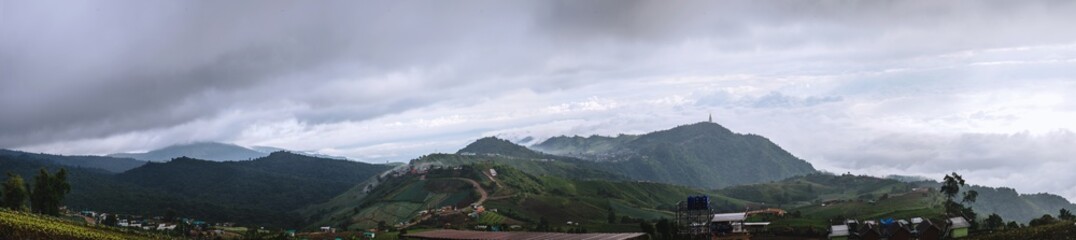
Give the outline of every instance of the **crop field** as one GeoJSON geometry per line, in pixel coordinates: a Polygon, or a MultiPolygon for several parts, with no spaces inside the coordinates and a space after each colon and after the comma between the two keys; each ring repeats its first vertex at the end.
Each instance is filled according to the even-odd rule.
{"type": "Polygon", "coordinates": [[[379,221],[384,221],[392,225],[401,222],[407,222],[416,216],[416,212],[423,210],[423,204],[406,202],[394,202],[390,203],[386,203],[378,204],[363,210],[358,214],[352,217],[354,225],[360,229],[367,228],[376,227],[379,221]]]}
{"type": "Polygon", "coordinates": [[[120,232],[121,230],[97,228],[79,225],[56,218],[35,215],[4,210],[0,210],[0,233],[4,234],[3,239],[71,239],[80,240],[84,239],[88,240],[93,239],[113,239],[117,240],[130,239],[168,239],[167,237],[144,234],[120,232]]]}
{"type": "Polygon", "coordinates": [[[441,201],[434,207],[449,206],[449,205],[458,207],[462,207],[476,200],[471,197],[472,191],[460,191],[450,195],[441,201]]]}
{"type": "Polygon", "coordinates": [[[635,218],[651,220],[656,220],[662,218],[674,218],[675,214],[672,212],[663,211],[651,209],[647,209],[635,207],[626,204],[619,200],[611,200],[610,204],[614,210],[617,216],[629,216],[635,218]]]}
{"type": "Polygon", "coordinates": [[[392,198],[393,201],[403,201],[419,203],[425,202],[427,197],[428,193],[424,188],[426,181],[418,181],[408,185],[404,188],[396,193],[392,198]]]}
{"type": "Polygon", "coordinates": [[[477,221],[481,224],[485,224],[489,225],[500,224],[504,223],[506,219],[505,217],[497,213],[493,212],[483,212],[477,221]]]}

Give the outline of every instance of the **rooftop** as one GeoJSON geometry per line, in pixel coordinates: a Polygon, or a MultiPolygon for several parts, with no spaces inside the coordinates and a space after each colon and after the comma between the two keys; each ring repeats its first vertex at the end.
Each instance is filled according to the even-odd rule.
{"type": "Polygon", "coordinates": [[[531,239],[554,240],[620,240],[645,239],[646,233],[582,233],[578,234],[568,233],[536,232],[494,232],[472,231],[450,230],[434,230],[425,232],[404,234],[408,238],[429,239],[464,240],[497,240],[518,239],[522,240],[531,239]]]}
{"type": "Polygon", "coordinates": [[[829,236],[829,237],[848,236],[850,235],[850,231],[848,226],[846,225],[835,225],[831,226],[831,232],[829,236]]]}
{"type": "Polygon", "coordinates": [[[723,222],[744,221],[746,218],[746,213],[742,212],[740,213],[728,213],[714,214],[713,219],[712,217],[712,222],[723,222]]]}
{"type": "Polygon", "coordinates": [[[958,228],[966,228],[970,227],[970,225],[967,221],[967,220],[962,217],[955,217],[948,219],[951,224],[951,228],[955,229],[958,228]]]}

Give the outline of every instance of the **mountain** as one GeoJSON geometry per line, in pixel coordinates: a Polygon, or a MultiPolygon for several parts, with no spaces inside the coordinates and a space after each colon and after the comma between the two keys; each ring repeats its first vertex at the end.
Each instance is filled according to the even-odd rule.
{"type": "MultiPolygon", "coordinates": [[[[168,210],[176,211],[179,215],[217,222],[235,222],[246,225],[289,227],[299,227],[304,221],[296,211],[301,208],[326,201],[392,167],[351,161],[317,158],[283,152],[279,152],[249,161],[218,162],[186,158],[179,158],[163,163],[150,162],[140,167],[118,174],[96,169],[67,167],[72,188],[65,201],[65,205],[72,209],[131,214],[163,215],[168,210]]],[[[50,162],[38,161],[26,156],[0,156],[0,169],[20,174],[28,180],[42,167],[55,171],[62,166],[50,162]]]]}
{"type": "Polygon", "coordinates": [[[116,173],[126,171],[144,165],[146,162],[128,158],[105,157],[97,156],[68,156],[37,153],[31,153],[19,151],[0,149],[0,155],[5,156],[19,157],[24,159],[49,163],[63,166],[85,168],[94,168],[116,173]]]}
{"type": "Polygon", "coordinates": [[[575,137],[554,137],[534,146],[538,151],[565,156],[577,156],[591,160],[593,167],[622,174],[632,179],[676,184],[704,188],[715,188],[777,180],[799,175],[815,173],[815,169],[807,162],[794,156],[762,136],[751,134],[737,134],[713,122],[702,122],[637,136],[623,135],[614,138],[595,136],[585,138],[575,137]]]}
{"type": "Polygon", "coordinates": [[[111,157],[116,157],[131,158],[146,161],[161,162],[176,158],[183,157],[217,161],[224,161],[247,160],[267,156],[268,154],[237,145],[213,142],[198,142],[196,143],[182,144],[169,146],[164,148],[142,153],[120,153],[107,155],[111,157]]]}
{"type": "Polygon", "coordinates": [[[477,140],[456,152],[457,154],[466,155],[499,155],[523,158],[531,158],[538,159],[554,157],[554,156],[534,151],[525,147],[516,144],[510,141],[493,137],[486,137],[477,140]]]}
{"type": "Polygon", "coordinates": [[[144,187],[157,189],[185,196],[228,205],[239,205],[255,209],[278,210],[294,210],[302,206],[323,202],[343,192],[368,178],[388,169],[388,167],[358,162],[317,158],[285,152],[276,152],[267,156],[249,161],[217,162],[187,158],[179,158],[163,163],[149,163],[144,166],[116,175],[118,179],[144,187]]]}
{"type": "Polygon", "coordinates": [[[609,160],[604,157],[623,150],[623,146],[639,137],[638,135],[630,135],[622,134],[615,137],[610,137],[595,135],[588,137],[575,136],[571,137],[561,136],[548,139],[538,144],[532,146],[532,148],[543,152],[557,155],[577,157],[585,159],[596,160],[609,160]]]}
{"type": "MultiPolygon", "coordinates": [[[[798,211],[803,216],[784,220],[799,223],[808,223],[816,227],[826,227],[830,219],[837,218],[877,219],[889,217],[900,218],[923,217],[927,218],[942,217],[944,211],[941,207],[943,197],[939,190],[941,184],[933,181],[906,182],[894,179],[852,175],[811,174],[773,182],[728,187],[717,191],[722,195],[747,201],[779,206],[791,212],[798,211]]],[[[1043,193],[1033,194],[1020,194],[1011,188],[994,188],[970,185],[963,190],[975,190],[978,194],[977,201],[970,205],[981,219],[992,213],[998,214],[1006,221],[1013,221],[1026,224],[1032,219],[1040,217],[1045,214],[1057,215],[1060,209],[1076,209],[1076,205],[1057,195],[1043,193]]],[[[777,227],[785,224],[778,220],[777,227]]]]}
{"type": "MultiPolygon", "coordinates": [[[[969,205],[981,216],[985,218],[990,213],[998,213],[1005,221],[1016,221],[1020,223],[1027,223],[1032,219],[1041,217],[1045,214],[1058,215],[1060,209],[1066,209],[1071,211],[1076,210],[1076,205],[1063,197],[1056,195],[1047,193],[1021,194],[1012,188],[1002,187],[997,188],[974,185],[970,185],[967,189],[973,190],[978,193],[977,201],[969,205]]],[[[918,182],[919,185],[938,189],[941,187],[941,183],[932,181],[918,182]]]]}
{"type": "MultiPolygon", "coordinates": [[[[541,176],[496,162],[478,161],[464,164],[428,168],[428,172],[419,174],[387,175],[377,187],[350,190],[363,192],[353,194],[362,197],[334,205],[325,205],[318,209],[308,209],[306,215],[313,220],[308,228],[319,226],[338,226],[344,229],[355,230],[372,228],[383,222],[393,225],[397,223],[415,223],[420,228],[438,228],[449,224],[454,227],[474,227],[471,225],[520,225],[535,230],[540,230],[542,222],[550,222],[557,226],[569,221],[596,232],[640,231],[638,221],[674,218],[673,206],[687,196],[709,194],[715,201],[715,205],[725,210],[742,209],[745,203],[739,200],[723,197],[711,192],[680,186],[656,183],[573,179],[552,175],[541,176]],[[475,218],[465,217],[469,210],[458,212],[451,210],[422,218],[422,212],[446,206],[462,209],[480,201],[486,210],[475,218]],[[613,223],[609,221],[610,211],[615,215],[613,223]],[[496,176],[486,174],[491,169],[495,170],[496,176]]],[[[531,161],[517,158],[495,156],[506,161],[531,161]]],[[[413,166],[429,160],[414,160],[413,166]]],[[[453,155],[467,158],[475,156],[453,155]]]]}
{"type": "Polygon", "coordinates": [[[267,154],[270,153],[282,151],[285,151],[293,153],[312,157],[343,160],[348,160],[348,158],[340,156],[336,156],[307,151],[297,151],[280,148],[275,147],[263,146],[253,146],[249,149],[256,151],[267,154]]]}

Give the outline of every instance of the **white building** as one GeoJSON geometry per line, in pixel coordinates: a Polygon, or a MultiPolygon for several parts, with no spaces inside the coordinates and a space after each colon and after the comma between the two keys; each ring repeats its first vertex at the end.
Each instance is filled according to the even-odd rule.
{"type": "Polygon", "coordinates": [[[719,230],[723,226],[725,230],[731,233],[741,233],[746,231],[744,227],[744,222],[746,219],[746,212],[741,212],[739,213],[726,213],[714,214],[711,222],[719,226],[719,230]]]}

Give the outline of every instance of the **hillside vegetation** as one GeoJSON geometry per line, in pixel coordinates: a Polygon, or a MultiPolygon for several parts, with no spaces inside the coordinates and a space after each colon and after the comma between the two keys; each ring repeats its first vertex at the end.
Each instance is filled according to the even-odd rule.
{"type": "Polygon", "coordinates": [[[637,136],[624,135],[614,138],[596,136],[587,138],[554,137],[534,146],[535,149],[566,156],[581,156],[593,160],[590,167],[618,173],[632,179],[668,183],[703,188],[715,188],[778,180],[794,176],[814,173],[815,169],[808,163],[792,155],[767,139],[757,135],[735,133],[715,123],[702,122],[637,136]]]}
{"type": "Polygon", "coordinates": [[[44,164],[53,164],[62,166],[66,166],[70,168],[91,168],[98,169],[114,173],[119,173],[144,165],[144,161],[127,158],[106,157],[96,156],[68,156],[48,154],[31,153],[25,152],[0,149],[0,156],[5,156],[43,163],[44,164]]]}
{"type": "Polygon", "coordinates": [[[172,237],[157,235],[119,229],[107,228],[98,228],[86,226],[61,219],[39,215],[11,211],[4,209],[0,209],[0,238],[7,239],[56,239],[79,240],[115,240],[172,239],[172,237]]]}
{"type": "MultiPolygon", "coordinates": [[[[440,227],[446,223],[456,226],[466,227],[481,224],[504,225],[520,225],[537,229],[543,222],[559,226],[569,221],[575,222],[592,231],[638,231],[638,221],[672,218],[675,203],[691,195],[710,194],[728,209],[739,209],[747,203],[741,200],[719,197],[714,193],[678,186],[656,183],[574,179],[555,174],[539,176],[533,175],[497,161],[470,161],[459,165],[443,164],[431,169],[425,174],[390,177],[374,189],[353,208],[322,209],[311,226],[328,225],[357,229],[375,227],[380,221],[390,225],[413,222],[425,227],[440,227]],[[484,192],[489,196],[484,203],[485,208],[497,212],[487,212],[474,220],[462,215],[421,217],[420,211],[432,211],[449,205],[450,209],[464,209],[481,198],[479,192],[484,192]],[[466,181],[476,181],[482,190],[476,189],[466,181]],[[612,223],[608,219],[610,211],[617,217],[612,223]],[[491,169],[497,172],[496,177],[485,174],[491,169]]],[[[537,165],[533,167],[549,167],[552,165],[537,165]]],[[[426,164],[431,159],[423,159],[426,164]]]]}
{"type": "MultiPolygon", "coordinates": [[[[283,152],[278,152],[266,157],[251,161],[231,162],[215,162],[184,158],[165,163],[153,163],[119,174],[93,169],[68,168],[72,188],[63,204],[74,210],[92,210],[102,212],[160,216],[171,210],[183,216],[217,222],[235,222],[247,225],[289,227],[301,226],[303,219],[294,211],[306,206],[327,201],[390,167],[342,160],[321,159],[283,152]]],[[[53,171],[63,166],[21,157],[0,156],[0,169],[31,177],[39,168],[45,167],[53,171]]]]}
{"type": "Polygon", "coordinates": [[[970,236],[969,240],[1001,240],[1024,239],[1043,239],[1066,240],[1076,239],[1076,224],[1071,221],[1062,221],[1058,223],[1047,225],[1021,228],[1015,229],[1009,229],[997,232],[970,236]]]}

